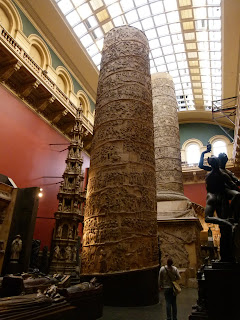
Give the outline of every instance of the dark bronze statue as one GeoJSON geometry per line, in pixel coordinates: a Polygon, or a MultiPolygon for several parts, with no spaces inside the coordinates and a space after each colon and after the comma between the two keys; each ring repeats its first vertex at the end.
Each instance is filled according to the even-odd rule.
{"type": "Polygon", "coordinates": [[[228,159],[225,154],[220,154],[220,157],[212,156],[208,158],[209,167],[203,164],[204,158],[204,154],[211,151],[211,145],[207,145],[207,150],[202,153],[200,158],[199,167],[209,172],[206,176],[206,182],[207,196],[205,214],[205,222],[210,223],[219,224],[221,234],[220,249],[221,261],[227,262],[231,262],[235,261],[234,255],[233,236],[234,229],[239,220],[238,213],[240,206],[240,195],[238,187],[238,180],[230,171],[225,168],[228,159]],[[215,211],[217,216],[213,216],[215,211]]]}
{"type": "Polygon", "coordinates": [[[219,165],[222,170],[223,171],[228,174],[232,181],[238,186],[240,186],[240,181],[230,170],[226,169],[226,165],[228,161],[228,155],[227,157],[226,153],[220,153],[218,156],[219,161],[219,165]]]}

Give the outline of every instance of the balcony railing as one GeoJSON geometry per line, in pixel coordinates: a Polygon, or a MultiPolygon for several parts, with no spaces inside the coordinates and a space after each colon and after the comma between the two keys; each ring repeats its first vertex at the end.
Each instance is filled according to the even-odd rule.
{"type": "MultiPolygon", "coordinates": [[[[198,163],[193,163],[181,162],[182,169],[185,170],[197,169],[202,170],[198,167],[198,163]]],[[[234,159],[232,158],[230,158],[227,163],[227,167],[231,167],[234,166],[234,159]]],[[[209,165],[206,158],[205,160],[204,158],[204,165],[209,166],[209,165]]]]}
{"type": "MultiPolygon", "coordinates": [[[[52,79],[47,76],[46,71],[41,68],[25,51],[8,32],[7,32],[0,23],[0,40],[3,45],[8,49],[15,58],[21,62],[32,75],[40,81],[40,82],[53,96],[59,100],[62,104],[72,115],[76,116],[76,111],[77,107],[74,104],[61,90],[53,81],[52,79]]],[[[93,132],[93,124],[88,120],[86,116],[83,115],[83,123],[86,129],[92,134],[93,132]]]]}

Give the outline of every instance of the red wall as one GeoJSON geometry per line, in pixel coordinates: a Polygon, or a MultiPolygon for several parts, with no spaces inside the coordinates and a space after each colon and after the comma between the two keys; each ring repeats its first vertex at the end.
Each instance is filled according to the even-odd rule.
{"type": "MultiPolygon", "coordinates": [[[[16,183],[17,187],[22,188],[37,186],[43,188],[43,197],[39,199],[39,206],[36,225],[34,235],[34,239],[41,239],[41,247],[46,245],[50,247],[53,229],[55,221],[54,216],[58,204],[57,195],[62,175],[65,169],[65,160],[67,155],[67,151],[59,152],[67,147],[68,140],[50,126],[30,109],[24,105],[22,101],[18,99],[0,85],[0,146],[1,150],[0,165],[0,173],[10,177],[16,183]],[[48,144],[64,144],[57,146],[51,146],[48,144]],[[55,178],[45,178],[50,176],[55,178]]],[[[83,153],[84,166],[83,164],[83,170],[89,166],[89,157],[83,153]]]]}
{"type": "Polygon", "coordinates": [[[204,207],[205,207],[206,203],[206,195],[207,197],[206,187],[204,183],[200,183],[202,184],[188,184],[184,185],[184,195],[190,199],[191,201],[201,205],[204,207]]]}
{"type": "MultiPolygon", "coordinates": [[[[54,214],[57,208],[57,193],[60,185],[56,183],[62,181],[61,177],[65,169],[65,161],[68,151],[58,152],[68,147],[64,144],[69,143],[65,138],[27,107],[18,99],[0,85],[0,146],[1,150],[0,163],[0,173],[9,176],[16,184],[20,188],[35,186],[43,187],[43,197],[39,199],[38,217],[33,238],[41,240],[41,248],[45,245],[50,246],[54,224],[55,223],[54,214]],[[64,145],[54,146],[48,144],[58,144],[64,145]],[[46,178],[46,176],[56,177],[58,178],[46,178]]],[[[205,207],[206,201],[206,191],[205,184],[194,184],[190,185],[184,185],[184,194],[192,201],[205,207]]],[[[89,167],[90,163],[89,157],[83,153],[83,170],[89,167]]]]}

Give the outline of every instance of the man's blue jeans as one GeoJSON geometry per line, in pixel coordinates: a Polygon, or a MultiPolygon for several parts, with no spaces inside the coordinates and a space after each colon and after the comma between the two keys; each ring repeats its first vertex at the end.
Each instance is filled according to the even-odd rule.
{"type": "Polygon", "coordinates": [[[177,320],[177,312],[176,297],[173,293],[173,289],[171,288],[168,288],[164,289],[164,294],[166,302],[166,306],[167,320],[177,320]]]}

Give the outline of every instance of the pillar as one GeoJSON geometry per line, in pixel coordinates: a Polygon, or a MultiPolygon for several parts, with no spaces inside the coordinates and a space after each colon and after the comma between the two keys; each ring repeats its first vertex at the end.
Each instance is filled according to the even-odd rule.
{"type": "Polygon", "coordinates": [[[158,290],[157,286],[158,270],[158,253],[156,207],[156,187],[155,170],[151,81],[149,69],[149,51],[148,42],[144,34],[140,30],[127,26],[111,29],[105,38],[97,94],[94,134],[92,142],[91,160],[84,223],[84,229],[82,255],[82,278],[95,276],[104,284],[104,303],[112,305],[146,305],[158,302],[158,290]]]}
{"type": "Polygon", "coordinates": [[[166,263],[166,258],[170,256],[174,259],[174,264],[185,271],[183,278],[185,286],[189,278],[194,277],[200,262],[199,255],[199,251],[200,247],[199,242],[201,225],[189,199],[184,196],[183,191],[183,181],[181,163],[180,142],[177,109],[177,104],[172,77],[166,73],[157,73],[152,76],[153,111],[154,129],[154,137],[155,151],[156,171],[158,232],[160,240],[162,263],[166,263]]]}

